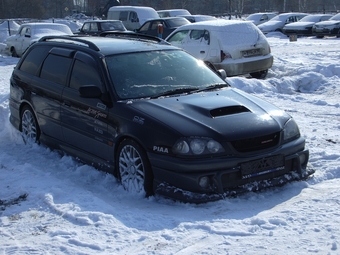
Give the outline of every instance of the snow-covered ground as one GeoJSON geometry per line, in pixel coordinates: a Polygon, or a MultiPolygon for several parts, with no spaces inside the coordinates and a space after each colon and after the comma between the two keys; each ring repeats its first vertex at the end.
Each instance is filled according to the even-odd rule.
{"type": "Polygon", "coordinates": [[[306,181],[292,183],[258,193],[249,193],[238,197],[199,205],[176,202],[157,196],[148,198],[133,195],[125,191],[112,176],[86,165],[81,165],[71,158],[41,146],[28,147],[24,145],[19,133],[9,124],[8,116],[9,77],[14,66],[18,60],[1,53],[0,62],[0,199],[9,205],[0,205],[0,254],[186,254],[332,254],[340,254],[340,56],[340,38],[300,38],[295,42],[290,42],[288,38],[279,33],[267,34],[275,60],[266,80],[260,80],[237,77],[227,79],[232,85],[273,103],[290,113],[296,120],[310,150],[309,167],[317,170],[312,178],[306,181]]]}

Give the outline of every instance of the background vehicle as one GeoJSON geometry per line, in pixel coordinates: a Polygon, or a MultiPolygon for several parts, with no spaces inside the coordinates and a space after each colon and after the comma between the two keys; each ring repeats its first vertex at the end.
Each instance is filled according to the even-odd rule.
{"type": "Polygon", "coordinates": [[[158,14],[160,18],[170,17],[174,17],[182,15],[191,15],[191,14],[188,10],[184,9],[170,9],[166,10],[161,10],[157,11],[158,14]]]}
{"type": "Polygon", "coordinates": [[[150,7],[138,6],[113,6],[108,10],[107,19],[112,20],[118,20],[122,21],[127,30],[129,30],[133,31],[139,28],[146,20],[151,19],[159,18],[158,14],[154,9],[150,7]]]}
{"type": "Polygon", "coordinates": [[[105,31],[127,31],[121,20],[94,20],[92,21],[85,21],[79,32],[74,33],[81,35],[81,34],[88,35],[94,35],[96,36],[105,31]]]}
{"type": "Polygon", "coordinates": [[[314,35],[318,38],[321,38],[325,36],[335,36],[339,37],[340,35],[340,13],[335,15],[328,20],[315,23],[312,29],[313,35],[314,35]]]}
{"type": "Polygon", "coordinates": [[[48,35],[73,35],[72,31],[67,25],[55,23],[26,23],[21,25],[16,35],[14,35],[7,38],[6,41],[7,48],[13,57],[20,57],[29,46],[40,39],[42,37],[48,35]]]}
{"type": "Polygon", "coordinates": [[[318,22],[327,20],[333,16],[329,14],[312,14],[314,15],[309,15],[304,17],[300,20],[296,22],[285,25],[282,30],[284,34],[289,35],[294,34],[302,36],[311,35],[313,34],[312,29],[313,25],[318,22]]]}
{"type": "Polygon", "coordinates": [[[240,21],[233,21],[220,19],[209,21],[203,21],[182,26],[169,35],[165,40],[176,46],[184,49],[196,57],[217,69],[224,69],[229,76],[248,74],[255,78],[265,78],[273,63],[273,57],[270,52],[270,47],[267,40],[263,34],[252,22],[240,21]]]}
{"type": "Polygon", "coordinates": [[[313,172],[306,169],[309,152],[294,120],[290,115],[265,101],[232,87],[199,60],[179,48],[174,47],[155,37],[142,39],[133,33],[125,33],[123,37],[108,38],[104,37],[45,37],[30,47],[14,68],[11,80],[9,103],[11,123],[22,132],[26,143],[42,142],[54,148],[60,149],[76,157],[115,174],[125,188],[131,192],[144,194],[148,196],[157,193],[184,200],[195,202],[219,199],[234,192],[253,190],[305,178],[313,172]]]}
{"type": "Polygon", "coordinates": [[[186,24],[190,24],[190,23],[186,18],[182,17],[165,17],[167,18],[163,18],[151,19],[145,22],[140,28],[135,31],[138,33],[146,34],[148,35],[157,36],[159,35],[158,30],[158,25],[162,25],[163,29],[162,38],[166,37],[172,32],[179,27],[186,24]]]}
{"type": "Polygon", "coordinates": [[[254,23],[255,25],[259,25],[268,21],[274,17],[277,16],[277,13],[272,12],[274,13],[267,12],[269,13],[265,12],[267,13],[255,13],[250,15],[244,20],[249,21],[250,21],[254,23]]]}
{"type": "Polygon", "coordinates": [[[304,17],[308,15],[309,14],[303,13],[284,13],[278,15],[274,17],[268,21],[262,24],[258,25],[258,28],[265,34],[271,32],[282,32],[283,27],[288,24],[291,23],[296,22],[304,17]]]}
{"type": "Polygon", "coordinates": [[[187,19],[192,23],[203,21],[211,20],[215,20],[216,18],[216,17],[208,15],[180,15],[177,17],[183,17],[187,19]]]}

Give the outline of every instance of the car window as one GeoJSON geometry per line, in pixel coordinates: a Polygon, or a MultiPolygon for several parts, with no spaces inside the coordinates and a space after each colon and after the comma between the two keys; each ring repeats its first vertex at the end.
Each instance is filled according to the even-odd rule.
{"type": "Polygon", "coordinates": [[[153,22],[152,23],[152,24],[150,28],[150,30],[157,30],[158,29],[158,25],[161,25],[162,24],[164,28],[165,26],[164,22],[159,21],[155,21],[153,22]]]}
{"type": "Polygon", "coordinates": [[[98,32],[98,24],[95,22],[91,22],[93,23],[89,23],[91,24],[90,27],[90,31],[93,32],[98,32]]]}
{"type": "Polygon", "coordinates": [[[43,80],[44,79],[57,83],[61,85],[66,85],[67,77],[68,73],[72,60],[71,58],[56,55],[52,54],[49,54],[47,58],[45,60],[43,64],[40,76],[43,80]]]}
{"type": "Polygon", "coordinates": [[[83,31],[85,32],[89,32],[90,28],[90,23],[85,23],[83,26],[83,31]]]}
{"type": "Polygon", "coordinates": [[[119,20],[123,21],[127,21],[128,15],[128,11],[121,11],[119,15],[119,20]]]}
{"type": "Polygon", "coordinates": [[[210,44],[210,35],[208,31],[206,30],[192,30],[190,33],[189,37],[191,41],[192,42],[197,43],[201,43],[210,44]]]}
{"type": "Polygon", "coordinates": [[[38,71],[43,60],[46,56],[51,47],[42,47],[44,46],[37,48],[33,48],[26,56],[24,60],[18,69],[24,72],[34,75],[38,75],[38,71]]]}
{"type": "Polygon", "coordinates": [[[148,31],[149,25],[150,27],[150,22],[146,22],[142,27],[140,27],[139,31],[148,31]]]}
{"type": "Polygon", "coordinates": [[[73,67],[70,82],[70,87],[78,90],[80,86],[87,85],[95,85],[101,88],[102,87],[101,82],[100,76],[99,76],[98,72],[94,66],[89,65],[89,64],[79,60],[76,60],[73,67]]]}
{"type": "Polygon", "coordinates": [[[174,34],[169,38],[167,40],[168,42],[173,43],[181,43],[187,36],[189,32],[189,30],[181,30],[183,31],[179,31],[174,34]]]}
{"type": "Polygon", "coordinates": [[[225,83],[202,62],[180,50],[172,50],[170,51],[159,51],[131,53],[111,56],[106,58],[106,62],[114,88],[120,98],[123,99],[147,97],[151,97],[169,91],[191,88],[196,89],[201,89],[214,84],[225,83]]]}
{"type": "Polygon", "coordinates": [[[177,18],[175,19],[169,19],[168,21],[169,27],[179,27],[183,25],[191,23],[186,19],[184,18],[177,18]]]}
{"type": "Polygon", "coordinates": [[[130,11],[129,20],[133,22],[137,22],[138,20],[138,16],[136,12],[132,11],[131,13],[130,11]]]}

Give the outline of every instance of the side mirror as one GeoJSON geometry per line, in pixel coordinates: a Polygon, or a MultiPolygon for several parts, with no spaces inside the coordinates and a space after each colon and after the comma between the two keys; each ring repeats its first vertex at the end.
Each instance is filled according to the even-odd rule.
{"type": "Polygon", "coordinates": [[[224,81],[227,77],[227,75],[225,70],[223,69],[219,69],[218,71],[217,69],[217,73],[224,81]]]}
{"type": "Polygon", "coordinates": [[[86,98],[100,98],[102,94],[100,88],[94,85],[84,85],[79,88],[79,90],[80,96],[86,98]]]}

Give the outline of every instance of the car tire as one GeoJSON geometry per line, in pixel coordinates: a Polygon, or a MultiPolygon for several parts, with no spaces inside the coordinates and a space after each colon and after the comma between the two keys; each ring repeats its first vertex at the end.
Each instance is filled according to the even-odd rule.
{"type": "Polygon", "coordinates": [[[19,57],[15,49],[16,48],[12,48],[11,51],[11,56],[14,57],[19,57]]]}
{"type": "Polygon", "coordinates": [[[23,141],[24,139],[25,144],[32,144],[37,143],[39,142],[40,130],[37,120],[33,111],[27,104],[26,106],[24,106],[21,112],[21,122],[20,129],[22,133],[23,141]]]}
{"type": "Polygon", "coordinates": [[[268,73],[268,69],[266,70],[265,70],[257,72],[250,73],[250,74],[252,78],[261,79],[265,79],[265,77],[266,77],[268,73]]]}
{"type": "Polygon", "coordinates": [[[118,147],[116,161],[117,176],[125,190],[126,190],[132,193],[138,193],[145,192],[146,197],[153,195],[153,176],[150,163],[144,150],[138,143],[131,139],[126,139],[122,141],[118,147]]]}

